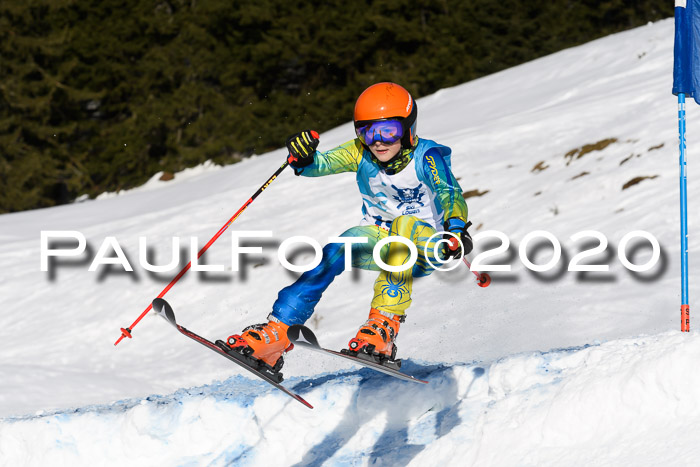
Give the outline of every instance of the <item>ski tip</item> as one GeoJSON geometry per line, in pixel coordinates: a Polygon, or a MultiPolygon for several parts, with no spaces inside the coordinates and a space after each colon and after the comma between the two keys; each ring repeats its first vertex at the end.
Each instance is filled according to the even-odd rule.
{"type": "Polygon", "coordinates": [[[155,312],[159,314],[161,314],[162,313],[165,306],[168,305],[166,301],[164,299],[160,298],[155,298],[152,302],[152,307],[155,312]]]}
{"type": "Polygon", "coordinates": [[[162,317],[175,326],[177,325],[173,309],[168,303],[168,302],[161,298],[157,298],[152,301],[152,305],[153,309],[158,315],[162,317]]]}
{"type": "Polygon", "coordinates": [[[309,347],[320,348],[320,345],[314,333],[308,328],[302,325],[291,325],[287,331],[287,335],[291,342],[295,345],[299,345],[309,347]]]}

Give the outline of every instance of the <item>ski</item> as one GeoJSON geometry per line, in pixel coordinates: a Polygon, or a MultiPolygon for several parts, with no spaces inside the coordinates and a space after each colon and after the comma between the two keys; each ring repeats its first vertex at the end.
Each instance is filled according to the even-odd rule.
{"type": "Polygon", "coordinates": [[[271,371],[264,372],[250,364],[256,360],[245,356],[236,352],[229,353],[210,341],[187,329],[177,323],[175,317],[172,307],[162,298],[156,298],[152,303],[155,312],[178,330],[182,334],[192,339],[213,351],[227,358],[253,374],[296,400],[309,408],[313,409],[313,406],[300,396],[280,384],[282,377],[281,373],[274,373],[271,371]]]}
{"type": "MultiPolygon", "coordinates": [[[[308,328],[302,325],[293,325],[288,328],[287,336],[293,344],[297,346],[350,360],[358,364],[372,369],[402,380],[411,382],[427,384],[428,381],[421,380],[384,365],[373,360],[371,356],[360,353],[356,356],[324,348],[319,343],[314,333],[308,328]]],[[[400,367],[400,359],[395,363],[397,368],[400,367]]]]}

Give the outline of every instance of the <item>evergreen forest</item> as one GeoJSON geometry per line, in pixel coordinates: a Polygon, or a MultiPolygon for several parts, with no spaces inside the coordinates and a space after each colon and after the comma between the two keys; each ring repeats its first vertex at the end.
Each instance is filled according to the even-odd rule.
{"type": "Polygon", "coordinates": [[[304,129],[327,130],[351,120],[354,101],[363,89],[378,81],[398,81],[417,98],[591,40],[673,15],[673,2],[669,0],[412,0],[0,0],[0,214],[68,203],[78,197],[137,186],[159,171],[174,172],[209,160],[225,165],[283,146],[287,136],[304,129]]]}

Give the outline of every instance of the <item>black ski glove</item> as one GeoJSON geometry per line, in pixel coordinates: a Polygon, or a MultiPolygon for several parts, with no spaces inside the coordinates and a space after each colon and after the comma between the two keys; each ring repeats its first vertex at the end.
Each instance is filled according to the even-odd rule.
{"type": "Polygon", "coordinates": [[[451,258],[458,258],[471,252],[473,248],[473,243],[470,235],[467,230],[471,224],[471,222],[466,223],[460,218],[453,217],[444,222],[444,228],[445,232],[449,232],[457,236],[461,241],[464,248],[464,251],[455,237],[446,233],[442,237],[450,243],[444,245],[443,251],[444,259],[447,260],[451,258]]]}
{"type": "Polygon", "coordinates": [[[293,168],[302,168],[314,163],[314,155],[319,142],[319,135],[317,132],[309,130],[305,130],[288,138],[286,145],[289,152],[288,161],[293,168]]]}

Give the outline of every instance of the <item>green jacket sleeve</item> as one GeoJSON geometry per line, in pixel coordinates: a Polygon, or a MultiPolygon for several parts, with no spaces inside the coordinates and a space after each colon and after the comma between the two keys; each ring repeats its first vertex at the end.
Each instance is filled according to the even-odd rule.
{"type": "Polygon", "coordinates": [[[357,172],[363,152],[362,146],[357,138],[328,151],[324,152],[316,151],[314,158],[314,162],[309,166],[299,169],[295,169],[295,174],[311,177],[315,177],[346,172],[357,172]]]}

